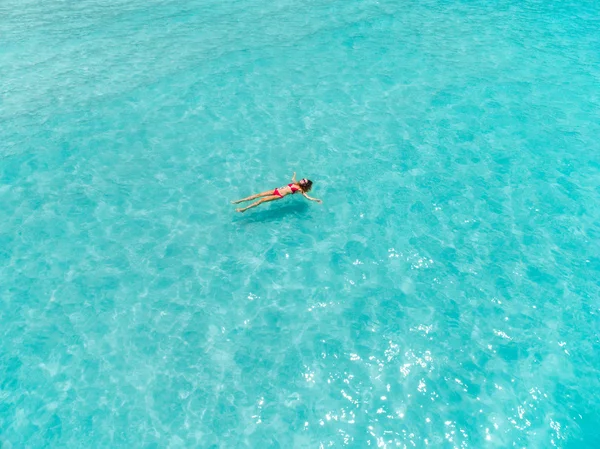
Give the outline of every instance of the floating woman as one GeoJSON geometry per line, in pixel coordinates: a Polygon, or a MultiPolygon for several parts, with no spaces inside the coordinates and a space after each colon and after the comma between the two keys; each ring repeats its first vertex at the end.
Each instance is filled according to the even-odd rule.
{"type": "Polygon", "coordinates": [[[237,212],[244,212],[249,209],[257,206],[263,203],[278,200],[289,194],[294,194],[299,191],[304,197],[311,201],[315,201],[319,203],[323,203],[320,199],[312,198],[306,194],[311,190],[313,182],[305,178],[304,178],[297,182],[296,179],[296,173],[294,173],[292,179],[292,183],[285,186],[257,194],[232,202],[232,204],[236,204],[252,200],[258,198],[262,198],[246,207],[236,209],[237,212]]]}

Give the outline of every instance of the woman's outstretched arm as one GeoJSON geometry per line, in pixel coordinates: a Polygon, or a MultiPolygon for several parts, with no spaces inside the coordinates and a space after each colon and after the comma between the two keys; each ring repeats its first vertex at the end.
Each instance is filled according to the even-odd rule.
{"type": "Polygon", "coordinates": [[[296,172],[294,172],[292,178],[292,182],[295,183],[296,183],[296,172]]]}
{"type": "Polygon", "coordinates": [[[309,196],[305,193],[303,191],[302,195],[306,198],[311,201],[316,201],[314,202],[322,203],[322,200],[314,198],[313,198],[309,196]]]}

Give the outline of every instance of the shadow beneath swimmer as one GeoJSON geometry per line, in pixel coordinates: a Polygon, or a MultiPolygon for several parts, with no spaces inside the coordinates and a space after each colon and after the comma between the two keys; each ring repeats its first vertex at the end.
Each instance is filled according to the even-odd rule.
{"type": "Polygon", "coordinates": [[[296,216],[305,212],[309,206],[307,203],[298,203],[294,204],[290,204],[285,206],[274,208],[269,210],[257,211],[250,210],[244,213],[235,213],[239,216],[233,221],[241,224],[248,224],[260,222],[270,222],[279,220],[285,216],[292,215],[296,216]]]}

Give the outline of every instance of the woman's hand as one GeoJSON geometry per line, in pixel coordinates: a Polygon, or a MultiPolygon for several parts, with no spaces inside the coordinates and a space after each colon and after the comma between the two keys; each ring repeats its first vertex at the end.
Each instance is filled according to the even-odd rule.
{"type": "Polygon", "coordinates": [[[296,183],[296,172],[293,173],[292,182],[295,183],[296,183]]]}

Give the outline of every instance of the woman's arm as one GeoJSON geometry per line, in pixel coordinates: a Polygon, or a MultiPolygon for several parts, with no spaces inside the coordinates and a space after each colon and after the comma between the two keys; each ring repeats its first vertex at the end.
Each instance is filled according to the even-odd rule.
{"type": "Polygon", "coordinates": [[[295,183],[296,183],[296,172],[293,173],[292,182],[295,183]]]}
{"type": "Polygon", "coordinates": [[[322,203],[322,200],[314,198],[313,198],[309,196],[305,193],[303,191],[302,195],[306,198],[311,201],[316,201],[314,202],[322,203]]]}

